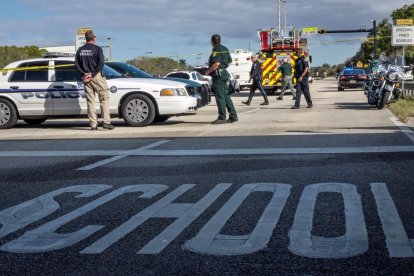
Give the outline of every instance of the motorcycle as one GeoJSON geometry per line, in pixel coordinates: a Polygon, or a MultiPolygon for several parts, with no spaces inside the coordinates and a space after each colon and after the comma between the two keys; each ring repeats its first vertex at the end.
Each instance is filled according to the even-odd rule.
{"type": "Polygon", "coordinates": [[[399,84],[403,81],[404,70],[400,67],[396,65],[391,65],[387,58],[380,57],[376,70],[371,74],[370,74],[365,82],[364,87],[364,92],[367,97],[369,105],[376,105],[378,109],[382,109],[386,104],[393,100],[397,100],[402,95],[402,91],[399,84]]]}

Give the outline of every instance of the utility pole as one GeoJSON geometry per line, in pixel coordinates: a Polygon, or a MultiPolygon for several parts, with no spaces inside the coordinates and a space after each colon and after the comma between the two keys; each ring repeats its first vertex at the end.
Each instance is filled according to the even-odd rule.
{"type": "Polygon", "coordinates": [[[107,39],[109,43],[109,60],[112,61],[112,50],[111,41],[111,37],[108,37],[107,39]]]}
{"type": "Polygon", "coordinates": [[[373,58],[376,59],[377,53],[377,49],[376,34],[377,33],[376,26],[376,20],[372,20],[373,24],[373,34],[374,38],[373,47],[373,54],[374,54],[373,58]]]}

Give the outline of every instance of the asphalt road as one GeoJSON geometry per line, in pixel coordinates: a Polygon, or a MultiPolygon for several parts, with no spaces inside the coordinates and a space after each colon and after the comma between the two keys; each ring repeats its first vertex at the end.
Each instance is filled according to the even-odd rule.
{"type": "Polygon", "coordinates": [[[307,109],[303,100],[301,110],[291,110],[292,100],[288,96],[281,102],[272,97],[270,106],[259,106],[262,100],[258,94],[250,107],[242,105],[246,92],[233,96],[240,120],[237,124],[209,125],[217,116],[214,103],[192,114],[142,128],[127,127],[120,121],[115,121],[117,128],[112,131],[89,131],[85,120],[55,120],[36,127],[30,127],[21,122],[15,129],[0,131],[0,275],[36,274],[41,275],[224,275],[315,275],[330,274],[353,275],[414,275],[414,138],[412,121],[401,125],[388,110],[378,110],[369,106],[360,90],[336,91],[334,80],[316,81],[311,87],[314,109],[307,109]]]}

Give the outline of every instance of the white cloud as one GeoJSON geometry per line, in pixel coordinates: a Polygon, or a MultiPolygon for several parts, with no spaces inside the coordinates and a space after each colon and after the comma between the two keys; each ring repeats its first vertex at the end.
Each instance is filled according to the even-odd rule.
{"type": "MultiPolygon", "coordinates": [[[[21,5],[31,12],[30,19],[24,20],[0,19],[0,32],[5,39],[3,43],[25,43],[29,40],[55,44],[72,43],[76,29],[80,27],[92,27],[99,34],[113,37],[115,43],[125,39],[125,36],[153,36],[163,36],[178,40],[188,47],[201,45],[203,42],[208,44],[209,36],[214,33],[220,33],[226,41],[257,42],[257,29],[276,27],[277,23],[277,7],[276,0],[253,1],[249,0],[218,0],[200,1],[178,0],[97,0],[93,1],[73,0],[58,1],[54,0],[16,0],[21,5]]],[[[299,27],[316,26],[328,29],[350,29],[361,28],[365,25],[371,27],[369,19],[377,19],[378,22],[390,15],[393,10],[407,4],[407,0],[364,0],[313,0],[287,0],[287,24],[299,27]]],[[[147,37],[146,39],[141,38],[139,42],[154,41],[153,37],[147,37]]],[[[135,44],[126,48],[137,48],[135,44]]]]}

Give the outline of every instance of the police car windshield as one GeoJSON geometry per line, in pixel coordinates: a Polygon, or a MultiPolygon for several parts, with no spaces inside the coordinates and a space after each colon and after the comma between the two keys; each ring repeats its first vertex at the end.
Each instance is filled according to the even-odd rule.
{"type": "Polygon", "coordinates": [[[106,78],[109,79],[117,78],[121,78],[123,77],[122,74],[121,74],[113,69],[106,65],[104,65],[103,71],[106,78]]]}

